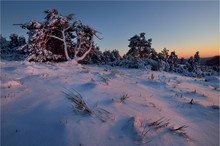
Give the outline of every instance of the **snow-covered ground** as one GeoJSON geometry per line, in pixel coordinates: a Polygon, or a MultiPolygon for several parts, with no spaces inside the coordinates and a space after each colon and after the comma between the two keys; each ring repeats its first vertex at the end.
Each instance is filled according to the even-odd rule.
{"type": "Polygon", "coordinates": [[[70,62],[55,64],[44,64],[10,61],[1,61],[1,145],[4,146],[119,146],[123,145],[130,146],[136,145],[161,146],[182,146],[186,145],[195,146],[219,146],[219,76],[214,76],[203,79],[192,78],[170,73],[133,69],[114,68],[107,66],[91,66],[75,64],[70,62]],[[90,109],[92,110],[92,114],[79,113],[74,110],[73,103],[69,100],[63,92],[68,92],[68,90],[75,90],[80,93],[90,109]],[[122,103],[120,97],[128,97],[122,103]],[[192,105],[189,103],[193,99],[192,105]]]}

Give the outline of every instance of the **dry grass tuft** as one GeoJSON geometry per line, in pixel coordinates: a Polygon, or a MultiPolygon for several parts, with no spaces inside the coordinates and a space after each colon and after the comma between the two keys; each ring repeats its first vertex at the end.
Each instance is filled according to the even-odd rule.
{"type": "Polygon", "coordinates": [[[169,121],[168,123],[169,120],[165,120],[163,117],[155,121],[148,124],[149,127],[154,127],[152,128],[158,129],[163,127],[167,127],[169,125],[169,121]]]}
{"type": "Polygon", "coordinates": [[[170,127],[169,128],[170,131],[179,135],[180,136],[182,136],[187,139],[190,139],[186,132],[183,130],[189,126],[184,125],[179,127],[178,128],[170,127]]]}
{"type": "Polygon", "coordinates": [[[109,120],[113,120],[111,121],[115,120],[115,116],[113,114],[106,110],[102,108],[97,107],[93,110],[93,114],[99,119],[103,122],[107,122],[109,120]]]}
{"type": "Polygon", "coordinates": [[[194,105],[194,100],[192,98],[191,101],[188,103],[192,105],[193,103],[194,105]]]}
{"type": "Polygon", "coordinates": [[[104,82],[108,87],[109,83],[108,85],[109,79],[104,77],[100,76],[101,81],[104,82]]]}
{"type": "Polygon", "coordinates": [[[98,107],[97,108],[97,103],[93,109],[91,109],[89,108],[86,103],[83,99],[80,93],[79,93],[75,90],[73,89],[69,90],[65,89],[68,91],[64,92],[63,92],[66,96],[74,105],[75,110],[78,111],[86,113],[93,115],[103,122],[107,122],[109,120],[114,120],[115,118],[113,114],[106,110],[102,108],[98,107]]]}
{"type": "Polygon", "coordinates": [[[125,103],[125,100],[129,98],[129,97],[127,93],[124,93],[120,96],[119,101],[120,99],[120,103],[125,103]]]}
{"type": "Polygon", "coordinates": [[[154,79],[155,78],[153,72],[149,78],[148,76],[148,79],[153,81],[154,79]]]}
{"type": "Polygon", "coordinates": [[[81,95],[82,94],[79,94],[76,90],[72,89],[73,90],[68,90],[65,92],[64,90],[63,92],[70,101],[74,104],[74,108],[79,111],[87,113],[92,113],[92,112],[87,105],[83,99],[81,95]]]}

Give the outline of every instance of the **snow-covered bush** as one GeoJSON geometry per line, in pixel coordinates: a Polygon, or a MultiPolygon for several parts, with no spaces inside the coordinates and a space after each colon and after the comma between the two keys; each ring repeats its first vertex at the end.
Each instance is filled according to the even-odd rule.
{"type": "Polygon", "coordinates": [[[127,68],[145,69],[156,70],[155,68],[157,68],[158,64],[158,62],[154,60],[147,58],[133,58],[135,57],[124,55],[126,56],[123,56],[120,60],[116,60],[112,62],[107,63],[108,65],[115,66],[119,66],[127,68]]]}
{"type": "Polygon", "coordinates": [[[11,34],[9,38],[10,38],[10,41],[6,40],[6,38],[4,38],[1,34],[0,36],[1,52],[1,59],[10,60],[23,60],[27,57],[27,53],[24,51],[19,49],[23,46],[24,46],[25,49],[25,46],[24,45],[26,45],[26,41],[24,37],[22,36],[20,36],[16,34],[11,34]]]}
{"type": "Polygon", "coordinates": [[[186,65],[178,64],[175,69],[174,71],[178,73],[184,74],[188,72],[187,69],[186,65]]]}
{"type": "Polygon", "coordinates": [[[114,57],[110,50],[105,50],[103,53],[104,59],[106,63],[115,61],[114,57]]]}
{"type": "Polygon", "coordinates": [[[158,62],[158,70],[160,71],[164,71],[169,72],[170,67],[169,63],[162,60],[161,60],[159,61],[158,62]]]}
{"type": "Polygon", "coordinates": [[[122,58],[124,59],[114,61],[109,63],[108,64],[112,66],[121,66],[127,68],[140,68],[144,67],[140,64],[142,64],[140,59],[129,56],[125,56],[125,57],[122,58]]]}
{"type": "Polygon", "coordinates": [[[0,36],[0,41],[1,49],[8,47],[9,43],[10,42],[6,40],[6,38],[1,35],[0,36]]]}
{"type": "Polygon", "coordinates": [[[106,54],[107,58],[110,58],[106,61],[111,63],[107,63],[113,66],[120,66],[128,68],[146,68],[157,71],[177,72],[188,76],[199,77],[203,77],[207,75],[217,74],[220,70],[219,66],[215,66],[212,68],[208,68],[200,65],[200,60],[199,51],[196,52],[194,56],[191,57],[187,60],[183,58],[179,59],[177,55],[174,51],[169,54],[169,50],[165,48],[159,53],[156,52],[151,46],[152,39],[146,40],[145,37],[145,33],[141,33],[140,35],[135,35],[129,39],[129,45],[130,49],[129,50],[123,58],[119,60],[113,61],[110,51],[107,51],[106,54]]]}
{"type": "Polygon", "coordinates": [[[120,60],[121,58],[121,57],[118,50],[112,50],[114,51],[106,50],[103,52],[103,55],[105,63],[113,62],[117,61],[116,62],[120,60]]]}

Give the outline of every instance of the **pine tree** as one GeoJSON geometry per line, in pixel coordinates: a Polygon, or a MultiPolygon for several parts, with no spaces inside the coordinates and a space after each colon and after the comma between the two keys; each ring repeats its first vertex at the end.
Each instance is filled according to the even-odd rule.
{"type": "Polygon", "coordinates": [[[192,72],[194,69],[195,68],[194,63],[194,59],[192,55],[188,60],[187,59],[186,65],[188,69],[188,71],[192,72]]]}
{"type": "Polygon", "coordinates": [[[129,42],[128,48],[129,46],[130,48],[126,55],[129,55],[135,58],[145,58],[149,56],[151,52],[151,49],[152,39],[150,39],[146,40],[145,35],[145,33],[140,33],[140,35],[135,35],[129,39],[130,44],[129,42]]]}
{"type": "Polygon", "coordinates": [[[51,61],[61,61],[74,59],[77,63],[83,62],[87,56],[91,53],[91,51],[95,48],[93,39],[95,35],[98,39],[102,39],[97,36],[97,31],[87,25],[82,24],[81,22],[73,18],[74,14],[70,14],[66,16],[60,15],[56,9],[50,9],[45,11],[46,16],[44,22],[40,22],[33,20],[27,23],[21,25],[22,28],[28,30],[29,37],[28,46],[28,50],[30,54],[29,61],[36,61],[40,62],[51,61]]]}
{"type": "Polygon", "coordinates": [[[26,40],[24,36],[19,36],[18,38],[18,42],[19,46],[22,46],[26,44],[26,40]]]}
{"type": "Polygon", "coordinates": [[[19,46],[19,42],[18,38],[19,38],[18,34],[11,34],[9,38],[10,38],[9,47],[12,48],[19,46]]]}
{"type": "Polygon", "coordinates": [[[168,51],[165,47],[161,52],[163,57],[163,59],[166,63],[168,61],[169,55],[169,49],[168,51]]]}
{"type": "Polygon", "coordinates": [[[176,66],[177,66],[178,57],[175,52],[174,50],[173,53],[172,51],[168,59],[168,62],[170,66],[170,71],[174,71],[176,66]]]}
{"type": "Polygon", "coordinates": [[[22,36],[20,36],[16,34],[11,34],[9,38],[10,38],[10,41],[6,40],[7,39],[1,36],[3,35],[0,35],[0,39],[1,49],[0,51],[1,59],[10,60],[14,60],[18,61],[19,60],[23,60],[25,59],[27,54],[23,50],[19,50],[21,49],[19,48],[25,45],[26,45],[26,41],[24,37],[22,36]]]}
{"type": "Polygon", "coordinates": [[[179,62],[181,63],[179,64],[183,64],[182,65],[186,63],[186,60],[182,57],[181,57],[179,62]]]}
{"type": "Polygon", "coordinates": [[[1,51],[3,50],[1,49],[8,47],[9,43],[9,41],[7,41],[5,37],[3,37],[0,33],[0,39],[1,51]]]}
{"type": "Polygon", "coordinates": [[[199,52],[198,50],[194,56],[194,61],[196,65],[199,65],[200,63],[200,57],[199,52]]]}

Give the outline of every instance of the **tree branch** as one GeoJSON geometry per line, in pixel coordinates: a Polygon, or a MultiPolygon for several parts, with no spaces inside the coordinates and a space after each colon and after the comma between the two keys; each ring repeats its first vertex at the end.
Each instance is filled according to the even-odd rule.
{"type": "Polygon", "coordinates": [[[79,45],[75,52],[75,58],[77,61],[78,56],[77,56],[81,47],[81,38],[79,44],[79,45]]]}
{"type": "Polygon", "coordinates": [[[59,40],[63,42],[64,42],[64,40],[60,38],[53,35],[48,35],[51,37],[59,40]]]}
{"type": "Polygon", "coordinates": [[[68,27],[63,30],[64,32],[70,28],[72,27],[70,26],[68,27]]]}
{"type": "Polygon", "coordinates": [[[80,56],[77,60],[78,63],[83,61],[89,54],[92,50],[93,41],[93,37],[92,35],[90,42],[90,47],[88,51],[85,52],[87,53],[84,53],[81,57],[80,56]]]}
{"type": "Polygon", "coordinates": [[[102,36],[101,38],[95,33],[94,35],[100,40],[104,39],[103,38],[102,36]]]}

